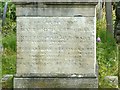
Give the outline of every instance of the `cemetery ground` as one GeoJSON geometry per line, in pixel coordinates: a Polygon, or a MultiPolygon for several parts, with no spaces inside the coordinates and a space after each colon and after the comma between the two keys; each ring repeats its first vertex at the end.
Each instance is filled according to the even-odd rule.
{"type": "MultiPolygon", "coordinates": [[[[114,37],[106,33],[106,25],[105,18],[103,15],[103,19],[102,19],[99,21],[97,21],[97,33],[96,38],[99,37],[100,37],[101,41],[96,43],[97,47],[96,48],[97,52],[96,57],[97,57],[98,65],[99,75],[98,73],[99,81],[99,88],[115,88],[119,86],[115,85],[114,85],[105,80],[105,77],[108,76],[118,76],[118,61],[117,50],[117,46],[114,37]]],[[[3,28],[3,33],[2,42],[4,50],[3,49],[2,60],[2,77],[7,74],[14,75],[16,72],[16,34],[14,30],[13,32],[14,25],[15,27],[15,22],[9,19],[6,19],[7,22],[3,28]]],[[[2,85],[3,88],[11,88],[13,87],[12,82],[13,78],[12,77],[8,79],[7,82],[3,82],[2,85]]],[[[114,17],[113,20],[114,22],[114,17]]]]}

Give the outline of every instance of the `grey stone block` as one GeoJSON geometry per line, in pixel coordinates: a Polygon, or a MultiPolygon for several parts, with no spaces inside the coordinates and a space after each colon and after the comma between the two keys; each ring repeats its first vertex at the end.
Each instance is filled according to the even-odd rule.
{"type": "Polygon", "coordinates": [[[14,78],[14,88],[97,88],[98,86],[98,79],[96,78],[14,78]]]}
{"type": "Polygon", "coordinates": [[[13,2],[69,2],[76,3],[74,2],[78,3],[83,2],[90,3],[88,4],[95,2],[99,2],[96,0],[85,0],[87,1],[83,0],[10,0],[13,2]]]}
{"type": "Polygon", "coordinates": [[[106,76],[105,79],[107,81],[111,84],[119,86],[118,85],[118,76],[106,76]]]}
{"type": "Polygon", "coordinates": [[[75,16],[80,17],[85,17],[83,16],[88,17],[95,17],[95,6],[90,6],[80,5],[76,5],[76,8],[75,5],[67,5],[66,7],[62,5],[59,5],[55,6],[54,4],[54,8],[52,5],[46,5],[42,6],[42,7],[38,5],[37,8],[33,6],[29,5],[25,6],[27,5],[22,5],[22,7],[17,7],[16,10],[17,8],[16,13],[16,15],[20,17],[21,16],[29,17],[30,16],[49,17],[54,17],[52,16],[57,17],[77,17],[75,16]]]}
{"type": "Polygon", "coordinates": [[[5,82],[9,79],[13,77],[13,75],[11,75],[7,74],[9,75],[4,75],[2,79],[0,80],[3,82],[5,82]]]}
{"type": "Polygon", "coordinates": [[[96,43],[95,36],[95,18],[93,17],[18,17],[17,20],[18,25],[17,26],[17,74],[27,74],[34,73],[43,74],[41,75],[48,74],[46,75],[52,74],[53,76],[56,74],[62,74],[69,75],[74,74],[83,75],[90,75],[95,76],[96,64],[96,58],[95,53],[96,46],[95,48],[96,43]]]}
{"type": "Polygon", "coordinates": [[[96,0],[88,0],[87,2],[82,0],[13,0],[13,2],[16,2],[17,6],[17,41],[17,68],[16,75],[14,79],[14,88],[97,88],[98,86],[98,82],[96,72],[96,21],[95,10],[96,0]]]}

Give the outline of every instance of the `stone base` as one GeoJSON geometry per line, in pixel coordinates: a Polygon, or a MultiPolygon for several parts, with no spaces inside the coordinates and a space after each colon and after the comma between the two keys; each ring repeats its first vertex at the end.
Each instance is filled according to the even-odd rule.
{"type": "Polygon", "coordinates": [[[16,77],[18,78],[14,78],[14,88],[98,88],[98,79],[96,78],[20,78],[16,77]]]}

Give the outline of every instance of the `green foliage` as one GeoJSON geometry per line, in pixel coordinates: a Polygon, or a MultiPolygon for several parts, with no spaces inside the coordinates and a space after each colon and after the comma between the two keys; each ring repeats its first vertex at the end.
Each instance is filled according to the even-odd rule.
{"type": "MultiPolygon", "coordinates": [[[[10,33],[14,31],[15,33],[16,31],[16,19],[15,12],[16,14],[15,10],[16,12],[15,7],[15,5],[9,2],[8,5],[8,7],[6,17],[4,24],[4,26],[2,28],[2,32],[3,36],[5,36],[10,33]]],[[[4,2],[2,7],[0,7],[0,8],[2,11],[2,16],[4,11],[4,7],[5,3],[4,2]]]]}
{"type": "Polygon", "coordinates": [[[105,22],[106,21],[102,20],[98,22],[97,23],[97,37],[98,35],[101,39],[101,42],[97,43],[97,57],[99,68],[99,87],[102,88],[106,88],[104,87],[109,88],[113,87],[115,88],[116,86],[110,84],[104,80],[105,76],[117,76],[118,74],[118,66],[117,53],[117,49],[115,40],[111,34],[107,33],[106,32],[105,22]]]}
{"type": "MultiPolygon", "coordinates": [[[[10,20],[11,20],[15,21],[16,19],[16,9],[15,5],[11,2],[8,2],[8,5],[6,17],[7,18],[10,20]]],[[[1,14],[3,17],[4,10],[5,2],[0,2],[0,8],[1,14]]]]}
{"type": "Polygon", "coordinates": [[[16,34],[13,32],[7,35],[8,36],[3,37],[3,41],[2,39],[3,43],[2,41],[4,50],[7,49],[11,50],[15,52],[16,52],[16,34]]]}
{"type": "MultiPolygon", "coordinates": [[[[119,63],[118,66],[119,70],[118,68],[119,72],[118,70],[118,78],[120,79],[120,45],[119,44],[117,49],[118,51],[118,55],[117,53],[118,57],[117,57],[119,61],[117,62],[119,63]]],[[[119,82],[119,89],[120,87],[120,81],[119,82]]]]}
{"type": "Polygon", "coordinates": [[[2,73],[3,75],[8,74],[15,74],[16,70],[16,53],[15,52],[8,49],[5,51],[4,52],[2,58],[2,73]]]}
{"type": "Polygon", "coordinates": [[[2,35],[5,36],[12,32],[16,32],[16,22],[13,21],[8,19],[7,17],[6,19],[6,23],[5,24],[2,28],[2,35]]]}
{"type": "MultiPolygon", "coordinates": [[[[2,73],[3,75],[8,74],[15,74],[16,70],[16,22],[15,18],[16,20],[15,11],[15,5],[10,2],[9,1],[8,6],[7,13],[4,26],[2,28],[2,41],[4,52],[3,50],[2,59],[2,73]]],[[[2,11],[2,15],[3,15],[5,2],[1,2],[3,3],[0,3],[0,10],[2,11]]]]}

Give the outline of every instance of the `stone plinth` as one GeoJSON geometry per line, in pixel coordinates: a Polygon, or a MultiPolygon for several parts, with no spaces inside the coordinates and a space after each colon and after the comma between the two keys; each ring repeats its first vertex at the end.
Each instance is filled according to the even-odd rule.
{"type": "Polygon", "coordinates": [[[34,87],[43,88],[89,88],[98,87],[97,83],[96,60],[96,17],[95,15],[96,11],[95,7],[96,3],[91,0],[87,2],[81,2],[77,0],[74,2],[71,0],[65,0],[67,1],[59,0],[50,0],[39,0],[35,2],[30,1],[28,0],[28,2],[23,2],[23,0],[19,0],[19,2],[16,2],[17,8],[16,14],[17,16],[17,69],[16,74],[14,80],[14,87],[17,88],[36,88],[34,87]]]}

